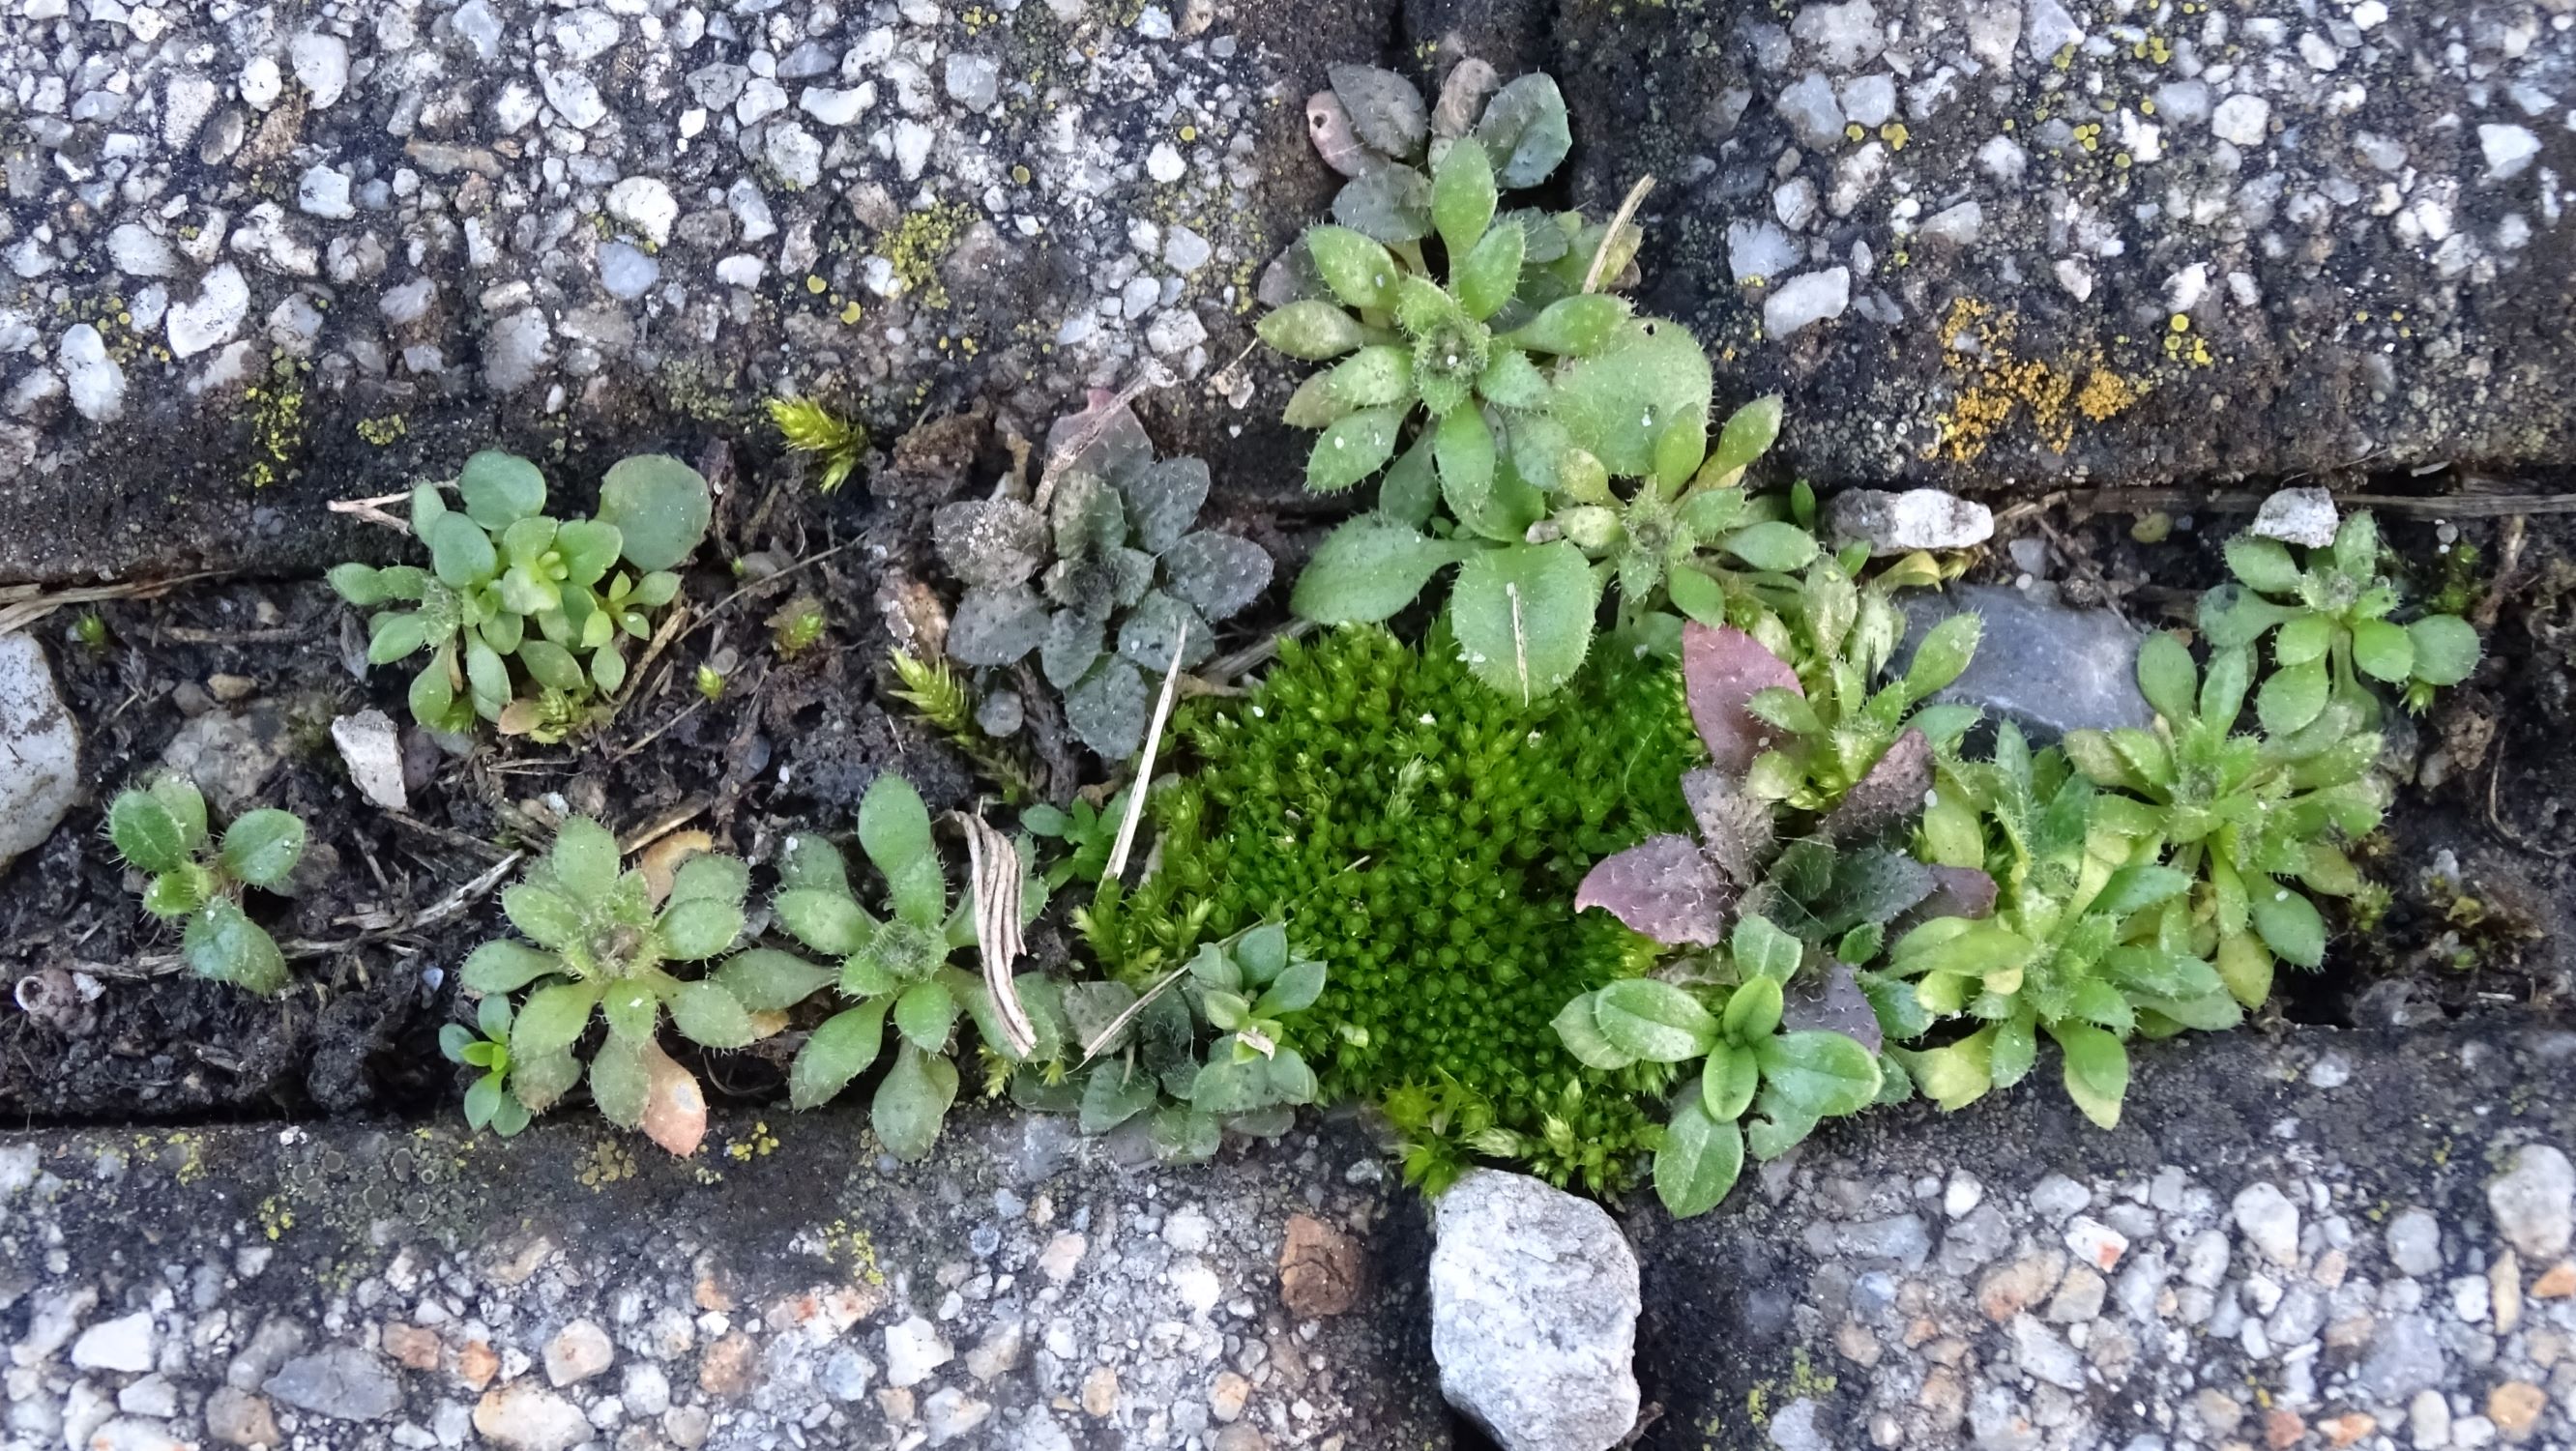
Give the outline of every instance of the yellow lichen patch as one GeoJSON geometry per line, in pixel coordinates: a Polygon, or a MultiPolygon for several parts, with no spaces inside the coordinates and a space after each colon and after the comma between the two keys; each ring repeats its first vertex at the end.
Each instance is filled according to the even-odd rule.
{"type": "Polygon", "coordinates": [[[945,202],[907,215],[904,220],[880,239],[878,251],[892,265],[896,275],[921,306],[944,309],[950,300],[936,268],[975,219],[973,208],[962,202],[945,202]]]}
{"type": "Polygon", "coordinates": [[[377,447],[384,447],[405,436],[408,431],[408,423],[399,413],[378,418],[362,419],[356,426],[356,431],[363,441],[377,447]]]}
{"type": "Polygon", "coordinates": [[[1940,435],[1929,455],[1955,462],[1974,461],[2018,417],[2024,417],[2041,444],[2051,452],[2064,453],[2072,443],[2077,420],[2100,423],[2132,406],[2146,390],[2091,356],[2070,357],[2055,363],[2020,357],[2013,348],[2018,319],[1973,297],[1954,298],[1939,332],[1944,366],[1960,380],[1951,408],[1937,418],[1940,435]]]}
{"type": "Polygon", "coordinates": [[[305,412],[307,397],[301,380],[310,365],[282,353],[273,356],[267,379],[247,387],[244,396],[249,415],[251,460],[244,479],[255,490],[293,479],[299,471],[294,465],[304,446],[309,425],[305,412]]]}
{"type": "Polygon", "coordinates": [[[853,1226],[846,1220],[835,1220],[819,1232],[823,1256],[834,1267],[847,1273],[853,1282],[881,1286],[887,1283],[872,1236],[865,1227],[853,1226]]]}
{"type": "Polygon", "coordinates": [[[729,1143],[723,1151],[727,1157],[739,1162],[748,1162],[756,1157],[764,1157],[776,1151],[780,1143],[771,1133],[765,1121],[757,1121],[753,1126],[751,1133],[746,1137],[729,1143]]]}
{"type": "Polygon", "coordinates": [[[609,1139],[600,1142],[584,1155],[576,1176],[581,1185],[596,1189],[633,1177],[637,1170],[636,1161],[630,1148],[621,1140],[609,1139]]]}

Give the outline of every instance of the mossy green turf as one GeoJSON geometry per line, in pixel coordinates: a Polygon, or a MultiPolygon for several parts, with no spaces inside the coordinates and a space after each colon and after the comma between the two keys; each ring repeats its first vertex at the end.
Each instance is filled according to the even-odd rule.
{"type": "Polygon", "coordinates": [[[1248,698],[1196,705],[1180,725],[1193,773],[1156,795],[1161,869],[1128,899],[1094,915],[1094,940],[1117,971],[1141,986],[1191,948],[1278,914],[1300,948],[1327,963],[1329,984],[1295,1044],[1320,1074],[1327,1098],[1378,1101],[1414,1142],[1413,1173],[1437,1181],[1501,1143],[1546,1176],[1610,1189],[1625,1181],[1634,1149],[1652,1146],[1667,1070],[1598,1073],[1565,1053],[1551,1022],[1575,996],[1651,964],[1652,945],[1597,914],[1578,920],[1570,903],[1594,860],[1687,820],[1676,777],[1698,752],[1674,667],[1600,650],[1569,688],[1524,706],[1473,679],[1443,628],[1419,652],[1370,625],[1284,646],[1281,660],[1248,698]]]}

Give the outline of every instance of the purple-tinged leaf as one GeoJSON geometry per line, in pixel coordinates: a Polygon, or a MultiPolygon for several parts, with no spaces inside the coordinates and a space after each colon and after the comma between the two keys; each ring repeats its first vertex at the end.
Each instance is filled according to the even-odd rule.
{"type": "Polygon", "coordinates": [[[1936,883],[1933,893],[1915,906],[1914,914],[1925,921],[1937,917],[1984,918],[1992,915],[1997,903],[1998,885],[1988,873],[1980,869],[1936,866],[1930,868],[1936,883]]]}
{"type": "Polygon", "coordinates": [[[1873,837],[1921,813],[1932,782],[1932,747],[1921,729],[1907,728],[1822,822],[1820,831],[1835,842],[1873,837]]]}
{"type": "Polygon", "coordinates": [[[1731,777],[1742,777],[1759,754],[1769,748],[1781,733],[1746,710],[1747,702],[1761,689],[1778,687],[1804,694],[1793,669],[1748,634],[1730,627],[1710,628],[1689,620],[1683,626],[1683,673],[1689,710],[1718,770],[1731,777]]]}
{"type": "Polygon", "coordinates": [[[1822,975],[1802,975],[1786,992],[1780,1026],[1782,1031],[1820,1030],[1834,1032],[1852,1038],[1874,1054],[1882,1050],[1883,1034],[1876,1012],[1860,988],[1854,969],[1839,962],[1830,962],[1822,975]]]}
{"type": "Polygon", "coordinates": [[[1601,906],[1632,929],[1667,945],[1714,946],[1722,940],[1727,914],[1738,893],[1696,843],[1681,835],[1662,835],[1597,862],[1586,876],[1574,901],[1577,911],[1601,906]]]}
{"type": "Polygon", "coordinates": [[[1761,860],[1773,843],[1771,805],[1740,793],[1736,782],[1713,768],[1693,768],[1681,777],[1681,789],[1701,832],[1704,852],[1734,882],[1747,885],[1758,878],[1761,860]]]}

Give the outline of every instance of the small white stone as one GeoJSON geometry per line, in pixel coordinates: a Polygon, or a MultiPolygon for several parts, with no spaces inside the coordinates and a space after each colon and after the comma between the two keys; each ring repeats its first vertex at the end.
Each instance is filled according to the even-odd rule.
{"type": "Polygon", "coordinates": [[[122,366],[107,354],[103,337],[92,324],[80,323],[66,330],[56,358],[65,378],[74,408],[85,418],[93,422],[110,422],[121,416],[127,381],[122,366]]]}
{"type": "Polygon", "coordinates": [[[2312,69],[2321,72],[2331,71],[2337,67],[2341,58],[2341,50],[2323,36],[2312,31],[2303,34],[2299,42],[2300,55],[2312,69]]]}
{"type": "Polygon", "coordinates": [[[1800,144],[1811,149],[1829,149],[1843,144],[1845,122],[1840,98],[1829,80],[1822,73],[1811,71],[1780,92],[1774,101],[1774,108],[1800,144]]]}
{"type": "Polygon", "coordinates": [[[1815,181],[1802,176],[1784,183],[1773,192],[1774,215],[1785,226],[1794,231],[1803,230],[1814,221],[1821,209],[1821,199],[1815,181]]]}
{"type": "Polygon", "coordinates": [[[1984,218],[1981,203],[1973,198],[1943,210],[1924,222],[1920,230],[1924,236],[1963,248],[1974,245],[1981,237],[1984,218]]]}
{"type": "Polygon", "coordinates": [[[2507,180],[2519,175],[2527,168],[2540,149],[2539,139],[2528,129],[2518,125],[2481,124],[2478,128],[2480,146],[2487,165],[2489,180],[2507,180]]]}
{"type": "Polygon", "coordinates": [[[884,1330],[887,1385],[899,1389],[918,1385],[953,1357],[952,1347],[931,1322],[917,1314],[884,1330]]]}
{"type": "Polygon", "coordinates": [[[1849,270],[1838,266],[1804,274],[1780,283],[1764,301],[1763,313],[1766,336],[1775,341],[1782,341],[1809,326],[1841,316],[1849,304],[1849,270]]]}
{"type": "Polygon", "coordinates": [[[305,171],[299,179],[297,195],[298,209],[306,214],[333,220],[346,220],[355,216],[355,208],[351,199],[352,180],[344,170],[328,165],[316,165],[305,171]]]}
{"type": "Polygon", "coordinates": [[[2351,22],[2360,30],[2368,31],[2385,22],[2389,14],[2387,6],[2380,0],[2364,0],[2359,4],[2355,5],[2350,13],[2351,22]]]}
{"type": "Polygon", "coordinates": [[[150,1311],[141,1311],[90,1326],[74,1344],[70,1357],[75,1368],[140,1373],[150,1370],[154,1364],[155,1326],[150,1311]]]}
{"type": "Polygon", "coordinates": [[[2296,1206],[2276,1185],[2262,1180],[2241,1190],[2232,1201],[2232,1216],[2238,1228],[2264,1257],[2277,1265],[2294,1266],[2298,1259],[2300,1214],[2296,1206]]]}
{"type": "Polygon", "coordinates": [[[1877,57],[1886,46],[1886,31],[1880,15],[1872,0],[1848,0],[1840,4],[1808,3],[1790,23],[1792,38],[1813,48],[1827,69],[1850,72],[1877,57]]]}
{"type": "Polygon", "coordinates": [[[2275,491],[2262,502],[2249,531],[2254,535],[2314,549],[2333,544],[2340,521],[2331,491],[2321,487],[2294,487],[2275,491]]]}
{"type": "Polygon", "coordinates": [[[121,272],[137,277],[170,277],[179,270],[177,255],[165,240],[140,224],[129,222],[113,228],[109,238],[109,258],[121,272]]]}
{"type": "Polygon", "coordinates": [[[346,42],[336,36],[313,32],[299,33],[290,43],[289,54],[294,76],[309,94],[309,103],[314,110],[327,109],[345,94],[350,72],[350,56],[346,42]]]}
{"type": "Polygon", "coordinates": [[[1177,182],[1186,174],[1186,165],[1176,148],[1168,142],[1159,142],[1149,151],[1146,162],[1146,170],[1151,179],[1158,183],[1169,184],[1177,182]]]}
{"type": "Polygon", "coordinates": [[[173,354],[180,358],[190,357],[231,339],[247,316],[250,299],[247,285],[238,267],[228,261],[205,273],[197,299],[171,306],[167,316],[167,334],[173,354]]]}
{"type": "Polygon", "coordinates": [[[799,97],[798,107],[822,124],[838,127],[850,125],[872,106],[877,96],[872,82],[850,89],[837,89],[815,86],[805,87],[799,97]]]}
{"type": "Polygon", "coordinates": [[[787,108],[788,100],[785,90],[773,79],[765,76],[749,79],[733,105],[737,123],[748,126],[787,108]]]}
{"type": "Polygon", "coordinates": [[[969,111],[982,112],[990,109],[998,100],[999,64],[991,57],[955,52],[946,58],[943,77],[944,87],[950,97],[969,111]]]}
{"type": "Polygon", "coordinates": [[[770,125],[763,148],[763,157],[782,182],[801,190],[812,188],[820,184],[824,149],[820,140],[800,126],[781,121],[770,125]]]}
{"type": "Polygon", "coordinates": [[[392,720],[381,710],[373,709],[335,718],[330,731],[352,781],[366,799],[386,811],[408,811],[399,734],[392,720]]]}
{"type": "Polygon", "coordinates": [[[255,57],[243,68],[239,78],[239,91],[243,101],[254,109],[266,111],[283,95],[283,74],[274,58],[264,55],[255,57]]]}
{"type": "Polygon", "coordinates": [[[1961,1168],[1952,1172],[1946,1184],[1943,1195],[1943,1209],[1946,1217],[1955,1220],[1963,1217],[1975,1210],[1985,1199],[1985,1189],[1978,1177],[1961,1168]]]}
{"type": "Polygon", "coordinates": [[[2009,184],[2019,181],[2027,168],[2027,151],[2009,136],[1999,134],[1992,137],[1979,148],[1975,156],[1982,169],[1998,182],[2009,184]]]}
{"type": "Polygon", "coordinates": [[[925,169],[934,134],[929,127],[919,122],[908,119],[896,122],[892,130],[892,143],[900,174],[907,181],[918,180],[925,169]]]}
{"type": "Polygon", "coordinates": [[[574,129],[587,131],[607,118],[608,108],[597,87],[587,76],[575,71],[539,68],[539,80],[546,99],[563,122],[574,129]]]}
{"type": "Polygon", "coordinates": [[[1796,270],[1806,257],[1805,248],[1782,226],[1762,219],[1731,222],[1726,230],[1731,278],[1739,284],[1783,277],[1796,270]]]}
{"type": "Polygon", "coordinates": [[[2267,141],[2270,116],[2270,103],[2262,97],[2239,93],[2220,101],[2211,115],[2212,132],[2220,139],[2245,147],[2257,146],[2267,141]]]}
{"type": "Polygon", "coordinates": [[[747,254],[734,254],[719,260],[715,268],[715,275],[719,281],[729,286],[748,288],[757,286],[765,273],[765,263],[761,258],[747,254]]]}
{"type": "Polygon", "coordinates": [[[678,202],[667,183],[656,177],[636,176],[622,179],[609,189],[605,202],[606,210],[612,218],[625,224],[658,248],[667,245],[680,210],[678,202]]]}
{"type": "Polygon", "coordinates": [[[1896,102],[1895,77],[1882,72],[1853,79],[1842,84],[1838,94],[1846,121],[1874,128],[1890,120],[1894,114],[1896,102]]]}
{"type": "Polygon", "coordinates": [[[2096,280],[2088,264],[2078,258],[2063,258],[2053,263],[2053,273],[2060,286],[2078,302],[2088,300],[2096,280]]]}

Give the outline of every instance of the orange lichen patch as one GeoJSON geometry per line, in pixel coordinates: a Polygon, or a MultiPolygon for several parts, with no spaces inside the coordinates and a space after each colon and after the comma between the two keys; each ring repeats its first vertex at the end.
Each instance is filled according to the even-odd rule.
{"type": "Polygon", "coordinates": [[[2013,347],[2018,318],[1973,297],[1961,296],[1952,302],[1939,331],[1944,365],[1960,382],[1951,408],[1937,419],[1940,435],[1929,456],[1963,463],[1979,457],[2003,429],[2022,416],[2047,450],[2062,453],[2070,446],[2078,419],[2099,423],[2131,407],[2147,390],[2090,356],[2069,357],[2057,363],[2018,356],[2013,347]]]}

